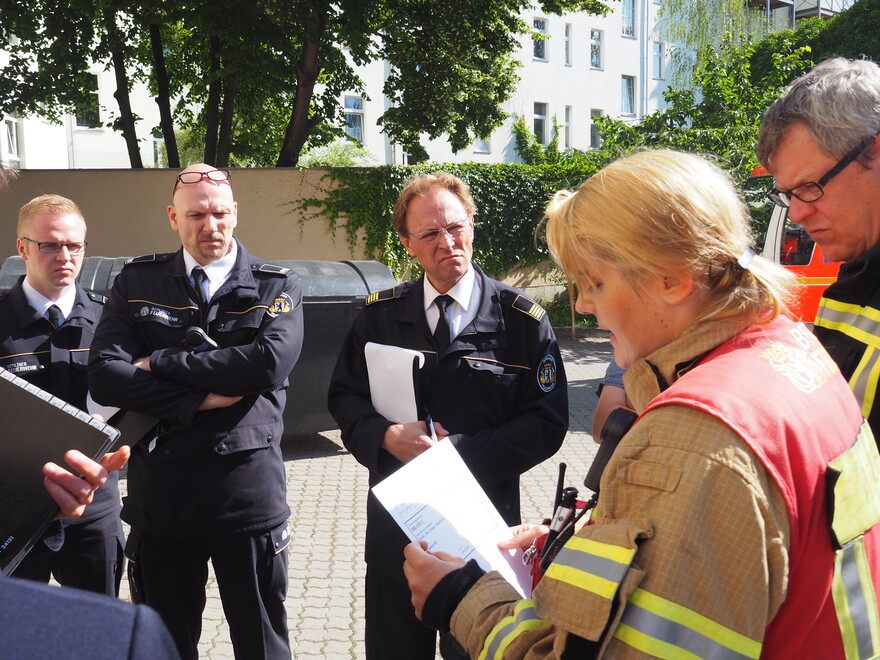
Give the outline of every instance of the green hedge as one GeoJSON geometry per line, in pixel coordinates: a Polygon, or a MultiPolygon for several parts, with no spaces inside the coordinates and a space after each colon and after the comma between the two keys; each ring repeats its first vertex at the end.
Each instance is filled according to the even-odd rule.
{"type": "Polygon", "coordinates": [[[537,266],[549,258],[542,233],[536,236],[536,230],[541,223],[546,205],[553,193],[564,188],[574,189],[596,171],[588,164],[565,165],[479,164],[428,164],[415,166],[386,166],[370,168],[342,168],[330,170],[324,177],[328,194],[325,199],[305,199],[299,205],[308,216],[316,212],[325,217],[331,230],[342,227],[352,248],[386,264],[398,278],[413,275],[417,270],[394,232],[391,219],[393,205],[405,181],[415,174],[443,170],[460,177],[469,187],[477,205],[474,259],[489,275],[500,276],[517,267],[537,266]]]}

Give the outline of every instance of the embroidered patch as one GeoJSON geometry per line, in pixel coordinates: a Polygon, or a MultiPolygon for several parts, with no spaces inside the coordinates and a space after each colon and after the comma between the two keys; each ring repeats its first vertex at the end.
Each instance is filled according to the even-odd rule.
{"type": "Polygon", "coordinates": [[[291,299],[287,293],[283,293],[274,300],[268,309],[268,314],[275,318],[278,314],[282,314],[290,312],[293,306],[291,299]]]}
{"type": "Polygon", "coordinates": [[[555,388],[557,376],[557,368],[556,361],[553,355],[547,354],[542,360],[537,373],[537,380],[540,388],[545,392],[550,392],[555,388]]]}
{"type": "Polygon", "coordinates": [[[157,320],[161,320],[174,325],[179,325],[183,322],[180,316],[178,316],[164,308],[155,306],[142,306],[134,316],[136,318],[142,318],[149,317],[157,320]]]}

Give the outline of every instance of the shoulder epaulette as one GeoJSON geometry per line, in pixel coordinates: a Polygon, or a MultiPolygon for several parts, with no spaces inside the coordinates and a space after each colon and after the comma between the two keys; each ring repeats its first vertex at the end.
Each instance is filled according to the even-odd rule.
{"type": "Polygon", "coordinates": [[[85,293],[92,301],[104,305],[108,300],[107,296],[94,292],[95,291],[86,290],[85,293]]]}
{"type": "Polygon", "coordinates": [[[366,298],[365,305],[370,305],[374,303],[394,299],[396,296],[397,287],[393,287],[385,290],[370,293],[366,298]]]}
{"type": "Polygon", "coordinates": [[[258,272],[286,276],[292,269],[278,265],[269,263],[262,263],[260,264],[252,264],[250,269],[254,272],[258,272]]]}
{"type": "Polygon", "coordinates": [[[125,266],[134,264],[157,263],[162,263],[171,259],[176,253],[159,253],[155,254],[147,254],[131,258],[125,262],[125,266]]]}
{"type": "Polygon", "coordinates": [[[512,307],[540,322],[546,314],[545,310],[537,303],[530,299],[522,295],[516,295],[511,304],[512,307]]]}

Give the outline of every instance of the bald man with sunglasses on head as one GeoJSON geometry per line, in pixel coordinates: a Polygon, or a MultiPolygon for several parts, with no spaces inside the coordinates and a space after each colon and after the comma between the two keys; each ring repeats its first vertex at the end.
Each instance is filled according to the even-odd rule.
{"type": "Polygon", "coordinates": [[[133,592],[162,615],[183,659],[197,659],[209,559],[213,563],[236,658],[290,658],[286,610],[288,523],[285,470],[280,446],[288,377],[300,353],[303,332],[301,281],[292,271],[251,256],[233,234],[238,215],[228,171],[201,164],[188,167],[177,176],[168,215],[172,230],[178,233],[182,247],[174,253],[148,255],[131,260],[116,278],[92,347],[89,376],[94,401],[160,418],[156,429],[133,447],[122,517],[132,526],[125,550],[134,568],[129,574],[133,592]]]}

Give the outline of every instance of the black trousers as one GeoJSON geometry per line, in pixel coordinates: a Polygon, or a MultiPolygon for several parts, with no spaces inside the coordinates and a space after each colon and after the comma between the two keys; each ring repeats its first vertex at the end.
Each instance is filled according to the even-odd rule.
{"type": "Polygon", "coordinates": [[[110,514],[96,520],[64,526],[64,544],[56,551],[52,551],[41,541],[37,543],[14,571],[15,577],[47,584],[52,576],[59,584],[114,597],[118,596],[124,558],[122,553],[124,536],[121,521],[117,515],[110,514]]]}
{"type": "Polygon", "coordinates": [[[436,653],[437,631],[424,625],[416,618],[410,591],[402,573],[393,573],[372,567],[368,564],[365,583],[365,643],[367,660],[434,660],[436,653]]]}
{"type": "Polygon", "coordinates": [[[202,616],[206,601],[205,589],[208,576],[208,559],[212,562],[229,628],[235,657],[240,660],[261,658],[289,660],[291,656],[285,605],[288,581],[287,522],[276,529],[261,533],[224,535],[179,539],[148,534],[132,529],[126,548],[130,568],[129,577],[134,598],[156,610],[167,626],[182,658],[197,660],[202,616]]]}

